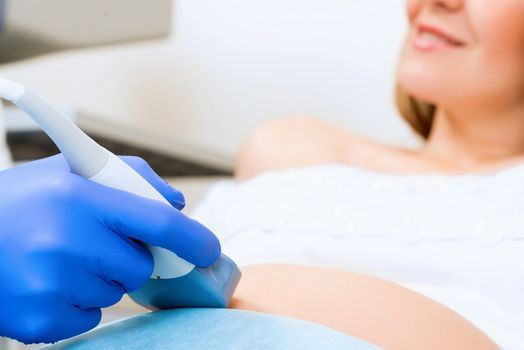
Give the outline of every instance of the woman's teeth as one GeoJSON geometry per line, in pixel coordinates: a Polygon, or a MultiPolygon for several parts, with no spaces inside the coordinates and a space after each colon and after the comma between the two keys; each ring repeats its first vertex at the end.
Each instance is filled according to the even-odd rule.
{"type": "Polygon", "coordinates": [[[448,39],[444,37],[427,31],[422,31],[418,34],[422,40],[427,42],[430,43],[434,42],[443,43],[450,45],[456,46],[460,46],[458,43],[452,40],[448,39]]]}
{"type": "Polygon", "coordinates": [[[447,43],[447,40],[443,40],[445,39],[441,37],[431,33],[427,32],[423,32],[421,36],[424,40],[431,41],[446,41],[447,43]]]}

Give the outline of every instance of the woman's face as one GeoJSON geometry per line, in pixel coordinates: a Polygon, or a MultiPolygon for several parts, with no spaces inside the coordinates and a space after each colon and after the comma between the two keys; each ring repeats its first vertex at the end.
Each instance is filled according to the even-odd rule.
{"type": "Polygon", "coordinates": [[[461,107],[465,103],[472,104],[478,107],[494,106],[506,108],[509,104],[524,104],[524,0],[407,0],[407,10],[410,29],[399,72],[399,84],[410,94],[424,101],[451,108],[461,107]]]}

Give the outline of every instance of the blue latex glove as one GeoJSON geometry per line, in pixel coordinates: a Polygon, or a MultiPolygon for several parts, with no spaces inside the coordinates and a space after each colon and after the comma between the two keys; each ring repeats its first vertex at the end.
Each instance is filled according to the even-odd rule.
{"type": "Polygon", "coordinates": [[[184,205],[184,196],[159,178],[144,160],[134,157],[123,158],[166,198],[173,206],[100,185],[71,173],[62,156],[56,156],[23,165],[0,173],[0,335],[16,339],[24,343],[53,342],[77,335],[95,327],[101,319],[101,309],[119,301],[124,293],[138,289],[148,280],[153,270],[153,260],[151,254],[134,240],[142,241],[169,249],[193,264],[203,267],[211,265],[220,256],[220,245],[217,239],[208,229],[180,212],[184,205]]]}

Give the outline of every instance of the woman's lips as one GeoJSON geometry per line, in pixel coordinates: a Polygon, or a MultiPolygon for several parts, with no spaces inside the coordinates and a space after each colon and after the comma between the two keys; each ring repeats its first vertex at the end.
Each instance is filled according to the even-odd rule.
{"type": "Polygon", "coordinates": [[[412,45],[417,49],[423,51],[429,51],[446,50],[459,48],[465,46],[465,43],[458,39],[442,31],[437,28],[427,25],[422,24],[417,27],[412,39],[412,45]]]}

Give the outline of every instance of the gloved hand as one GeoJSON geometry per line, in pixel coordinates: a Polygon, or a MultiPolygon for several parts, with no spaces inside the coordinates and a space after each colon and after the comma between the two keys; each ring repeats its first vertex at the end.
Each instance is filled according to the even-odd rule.
{"type": "Polygon", "coordinates": [[[220,245],[217,239],[208,229],[180,212],[184,205],[184,196],[159,178],[144,160],[134,157],[122,157],[167,199],[173,206],[100,185],[71,173],[61,155],[23,165],[0,173],[0,335],[16,339],[25,343],[54,342],[88,331],[97,325],[101,318],[101,309],[119,301],[124,293],[138,289],[148,280],[153,270],[153,260],[151,254],[134,240],[141,241],[169,249],[184,259],[198,266],[207,267],[216,261],[220,254],[220,245]]]}

